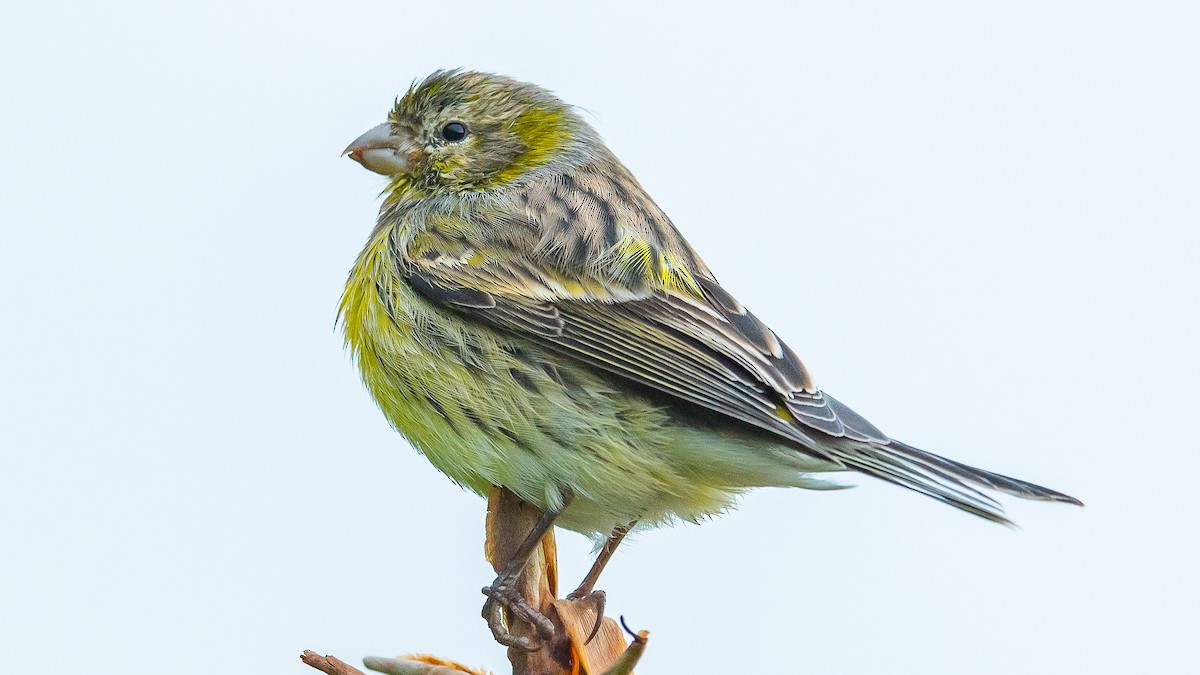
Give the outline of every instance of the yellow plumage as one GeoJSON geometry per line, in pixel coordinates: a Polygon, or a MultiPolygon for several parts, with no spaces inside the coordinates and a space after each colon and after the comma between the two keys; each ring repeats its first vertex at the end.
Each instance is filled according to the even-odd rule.
{"type": "Polygon", "coordinates": [[[576,496],[558,524],[597,537],[636,520],[648,525],[676,518],[692,520],[726,509],[741,488],[759,485],[800,485],[819,488],[822,482],[805,478],[801,470],[829,469],[828,464],[803,457],[783,444],[752,436],[748,439],[701,431],[675,419],[642,395],[616,389],[607,377],[559,358],[536,345],[480,327],[471,327],[416,295],[399,276],[389,243],[397,236],[396,225],[376,231],[349,275],[340,309],[346,340],[359,366],[363,380],[388,420],[445,475],[484,496],[492,485],[502,485],[543,509],[561,505],[561,486],[571,486],[576,496]]]}
{"type": "Polygon", "coordinates": [[[744,488],[771,485],[830,487],[809,474],[854,469],[908,487],[980,516],[1006,523],[995,502],[969,483],[1038,499],[1074,501],[1059,493],[943,459],[890,439],[853,411],[819,390],[794,352],[725,290],[631,174],[567,105],[537,87],[490,75],[452,72],[434,74],[399,100],[387,123],[363,136],[348,151],[366,166],[391,177],[377,226],[349,276],[340,311],[346,337],[367,386],[390,422],[444,474],[481,494],[500,484],[541,508],[556,511],[573,495],[558,524],[598,536],[634,521],[650,525],[678,518],[692,520],[720,511],[744,488]]]}

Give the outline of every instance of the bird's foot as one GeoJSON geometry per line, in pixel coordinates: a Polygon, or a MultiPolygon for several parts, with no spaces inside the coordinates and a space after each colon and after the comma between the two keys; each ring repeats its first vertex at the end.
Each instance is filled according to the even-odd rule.
{"type": "Polygon", "coordinates": [[[592,608],[595,612],[595,621],[592,628],[584,642],[585,645],[590,643],[599,631],[603,622],[606,603],[606,593],[601,590],[593,591],[582,586],[566,596],[567,600],[583,604],[592,608]]]}
{"type": "Polygon", "coordinates": [[[538,635],[547,640],[553,637],[555,633],[554,625],[549,619],[529,604],[514,585],[515,579],[500,575],[491,586],[485,587],[481,590],[488,598],[483,607],[482,616],[486,619],[495,640],[504,646],[531,652],[540,650],[543,644],[528,637],[514,635],[505,622],[504,609],[508,610],[512,616],[518,617],[534,627],[538,635]]]}

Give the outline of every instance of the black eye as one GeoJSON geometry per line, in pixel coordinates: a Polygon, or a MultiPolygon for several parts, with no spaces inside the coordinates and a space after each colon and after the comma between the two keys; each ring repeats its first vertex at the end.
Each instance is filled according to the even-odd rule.
{"type": "Polygon", "coordinates": [[[441,132],[444,139],[450,142],[458,142],[464,139],[468,133],[467,127],[461,122],[454,121],[449,123],[444,126],[441,132]]]}

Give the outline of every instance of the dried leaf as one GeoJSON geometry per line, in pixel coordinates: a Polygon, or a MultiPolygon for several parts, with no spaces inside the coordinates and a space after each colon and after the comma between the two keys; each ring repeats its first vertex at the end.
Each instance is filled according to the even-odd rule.
{"type": "Polygon", "coordinates": [[[409,654],[397,658],[375,657],[365,657],[364,664],[367,668],[390,675],[461,675],[465,673],[471,675],[492,675],[487,671],[471,668],[458,662],[430,655],[420,654],[409,654]]]}

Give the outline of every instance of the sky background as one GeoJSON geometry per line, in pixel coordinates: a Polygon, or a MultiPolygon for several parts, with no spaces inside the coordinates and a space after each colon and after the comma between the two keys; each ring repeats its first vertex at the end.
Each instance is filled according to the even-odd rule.
{"type": "MultiPolygon", "coordinates": [[[[343,279],[373,224],[383,179],[338,156],[348,142],[383,119],[397,93],[436,68],[466,66],[540,83],[581,108],[730,289],[794,347],[823,387],[895,437],[963,461],[1044,484],[1082,498],[1088,508],[1007,501],[1020,530],[1008,531],[870,478],[841,493],[759,490],[723,519],[649,533],[622,548],[602,580],[611,612],[652,633],[640,672],[971,673],[1168,673],[1188,671],[1200,618],[1197,469],[1200,212],[1200,12],[1192,2],[860,3],[533,3],[507,8],[491,3],[48,2],[12,4],[0,29],[0,317],[0,649],[5,673],[313,673],[296,658],[306,647],[346,659],[424,651],[507,673],[507,662],[478,614],[491,573],[482,556],[484,501],[451,485],[390,429],[365,392],[333,326],[343,279]]],[[[570,588],[588,567],[589,544],[576,534],[559,532],[564,585],[570,588]]]]}

